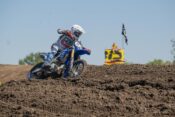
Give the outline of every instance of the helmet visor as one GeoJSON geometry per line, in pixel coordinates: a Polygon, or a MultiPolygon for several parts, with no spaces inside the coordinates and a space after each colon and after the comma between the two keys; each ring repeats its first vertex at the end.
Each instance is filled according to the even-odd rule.
{"type": "Polygon", "coordinates": [[[74,34],[76,37],[80,37],[82,34],[82,32],[76,31],[75,30],[74,34]]]}

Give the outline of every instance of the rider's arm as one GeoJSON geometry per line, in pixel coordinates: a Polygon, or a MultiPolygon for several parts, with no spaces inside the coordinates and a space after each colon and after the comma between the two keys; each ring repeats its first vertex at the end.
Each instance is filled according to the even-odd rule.
{"type": "Polygon", "coordinates": [[[81,42],[80,41],[76,41],[75,44],[76,49],[78,49],[86,51],[87,54],[91,54],[91,50],[83,46],[81,42]]]}
{"type": "Polygon", "coordinates": [[[57,33],[60,34],[65,34],[69,31],[67,30],[57,29],[57,33]]]}
{"type": "Polygon", "coordinates": [[[75,40],[77,39],[75,38],[70,30],[65,30],[59,29],[57,30],[58,34],[61,34],[66,35],[75,40]]]}

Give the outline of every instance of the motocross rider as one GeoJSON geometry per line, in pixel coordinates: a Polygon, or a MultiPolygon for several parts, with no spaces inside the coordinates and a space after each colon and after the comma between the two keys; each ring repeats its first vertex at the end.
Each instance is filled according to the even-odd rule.
{"type": "Polygon", "coordinates": [[[73,47],[76,41],[78,41],[79,37],[86,32],[85,31],[80,25],[73,25],[71,28],[71,30],[66,30],[58,29],[57,32],[58,34],[62,34],[61,35],[58,40],[54,43],[52,44],[51,48],[51,52],[49,53],[45,62],[45,65],[50,65],[52,60],[55,56],[58,56],[56,55],[59,51],[58,60],[60,63],[64,63],[64,60],[65,56],[71,47],[73,47]]]}

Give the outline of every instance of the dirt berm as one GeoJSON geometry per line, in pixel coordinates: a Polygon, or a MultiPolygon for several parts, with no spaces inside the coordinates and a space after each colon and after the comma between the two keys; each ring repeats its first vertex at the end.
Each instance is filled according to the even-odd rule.
{"type": "Polygon", "coordinates": [[[64,117],[113,117],[126,116],[130,117],[134,116],[139,117],[149,117],[154,116],[158,117],[163,116],[175,116],[175,65],[162,66],[142,65],[125,65],[103,66],[99,66],[89,65],[86,72],[77,80],[71,79],[67,80],[59,79],[51,79],[26,81],[25,77],[27,72],[32,67],[30,66],[0,65],[0,80],[2,84],[0,87],[0,117],[53,117],[57,116],[64,117]]]}

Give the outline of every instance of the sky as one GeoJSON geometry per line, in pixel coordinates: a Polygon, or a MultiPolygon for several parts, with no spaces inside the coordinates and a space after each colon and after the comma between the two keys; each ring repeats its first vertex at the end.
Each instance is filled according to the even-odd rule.
{"type": "Polygon", "coordinates": [[[23,58],[30,53],[41,52],[50,52],[50,47],[59,37],[56,31],[58,28],[65,29],[70,29],[73,24],[79,24],[86,30],[86,34],[82,35],[80,39],[85,47],[91,49],[92,53],[90,56],[87,55],[83,57],[89,64],[100,65],[104,65],[104,50],[110,48],[114,42],[118,44],[118,46],[122,48],[122,34],[121,36],[122,23],[126,24],[125,25],[128,38],[128,45],[124,45],[125,53],[125,60],[128,62],[140,64],[144,64],[155,59],[159,59],[172,61],[173,57],[171,53],[172,48],[171,39],[175,39],[175,0],[85,0],[16,0],[0,0],[0,64],[18,64],[19,59],[23,58]]]}

